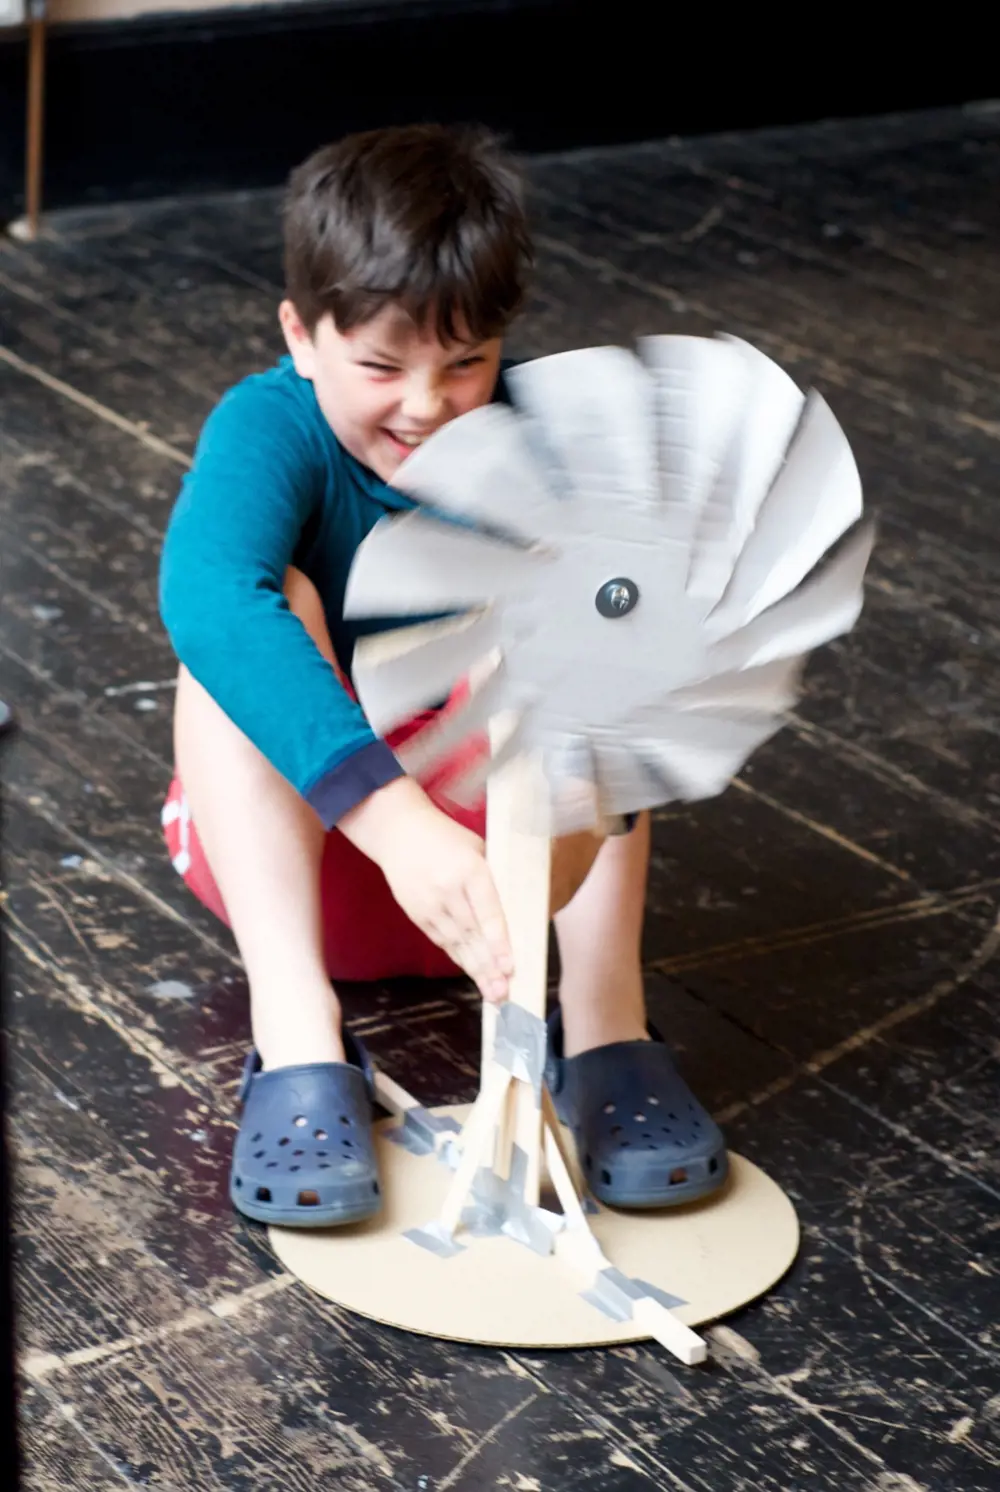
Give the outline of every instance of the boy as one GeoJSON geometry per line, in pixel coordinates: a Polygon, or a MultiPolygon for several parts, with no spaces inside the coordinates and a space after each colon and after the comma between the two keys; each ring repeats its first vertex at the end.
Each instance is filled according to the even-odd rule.
{"type": "MultiPolygon", "coordinates": [[[[230,1188],[234,1205],[250,1217],[283,1225],[320,1226],[363,1219],[379,1209],[369,1069],[361,1044],[342,1027],[336,981],[466,971],[489,1001],[505,998],[511,961],[503,915],[484,857],[482,806],[470,814],[448,804],[445,782],[419,784],[403,774],[388,741],[375,738],[350,690],[350,665],[360,627],[343,619],[344,588],[355,550],[379,517],[414,505],[388,484],[410,451],[447,421],[504,395],[501,338],[522,302],[531,249],[516,174],[491,140],[480,133],[422,126],[367,132],[318,151],[291,176],[285,211],[286,296],[278,309],[289,357],[231,389],[208,419],[167,531],[161,571],[161,614],[180,662],[175,717],[176,773],[163,815],[174,863],[192,888],[233,930],[248,976],[255,1047],[247,1062],[230,1188]]],[[[702,1195],[721,1183],[727,1170],[723,1137],[674,1069],[664,1043],[646,1024],[639,950],[649,849],[648,815],[620,837],[574,836],[555,845],[552,898],[562,969],[559,1012],[551,1021],[547,1077],[564,1120],[573,1125],[592,1189],[611,1205],[657,1206],[702,1195]]],[[[433,711],[399,734],[421,730],[433,711]]]]}

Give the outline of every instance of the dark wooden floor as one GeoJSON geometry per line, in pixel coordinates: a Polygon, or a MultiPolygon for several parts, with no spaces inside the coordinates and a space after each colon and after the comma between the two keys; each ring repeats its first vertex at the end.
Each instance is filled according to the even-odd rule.
{"type": "MultiPolygon", "coordinates": [[[[736,1147],[776,1175],[797,1201],[805,1233],[797,1266],[770,1296],[713,1332],[710,1366],[684,1372],[654,1348],[559,1354],[465,1350],[370,1325],[315,1300],[277,1268],[262,1233],[234,1218],[224,1197],[238,1063],[247,1041],[245,995],[229,939],[187,899],[161,849],[157,810],[169,774],[172,661],[155,610],[158,541],[200,422],[225,385],[276,355],[277,197],[267,193],[76,213],[55,220],[39,247],[2,245],[0,695],[15,703],[23,727],[4,760],[5,854],[14,1048],[24,1432],[31,1489],[303,1489],[728,1492],[732,1489],[983,1492],[1000,1487],[1000,1032],[995,1005],[1000,982],[1000,258],[1000,111],[981,109],[537,159],[531,166],[542,255],[539,288],[514,345],[527,355],[652,331],[725,329],[746,336],[825,392],[850,433],[882,531],[863,626],[813,662],[802,710],[721,801],[659,816],[647,940],[650,1004],[736,1147]]],[[[475,1085],[477,1008],[462,988],[349,989],[349,1012],[390,1070],[429,1100],[469,1096],[475,1085]]]]}

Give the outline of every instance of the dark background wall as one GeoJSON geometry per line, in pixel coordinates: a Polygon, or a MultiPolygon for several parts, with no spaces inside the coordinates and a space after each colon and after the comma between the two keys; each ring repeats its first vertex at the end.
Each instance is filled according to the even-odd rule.
{"type": "MultiPolygon", "coordinates": [[[[272,184],[314,146],[352,128],[422,118],[482,120],[506,132],[519,149],[537,151],[960,102],[1000,93],[1000,71],[984,38],[958,9],[936,14],[933,25],[850,19],[835,10],[813,18],[794,8],[754,7],[753,18],[726,20],[725,10],[590,0],[339,0],[299,7],[279,6],[54,28],[49,42],[46,201],[52,207],[170,192],[272,184]]],[[[0,33],[0,222],[21,212],[25,54],[23,33],[0,33]]]]}

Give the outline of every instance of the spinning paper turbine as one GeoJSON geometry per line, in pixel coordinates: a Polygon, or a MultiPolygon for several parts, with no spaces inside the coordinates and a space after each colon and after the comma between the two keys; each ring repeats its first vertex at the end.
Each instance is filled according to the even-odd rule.
{"type": "Polygon", "coordinates": [[[445,425],[406,461],[393,482],[425,508],[378,525],[359,551],[346,595],[349,616],[464,613],[453,625],[411,629],[388,656],[360,649],[355,672],[359,696],[373,727],[382,732],[447,695],[452,685],[490,655],[500,663],[467,704],[400,758],[417,776],[502,710],[517,722],[493,765],[524,751],[540,752],[549,789],[552,833],[567,833],[628,811],[720,793],[756,747],[777,729],[795,694],[805,653],[850,628],[858,617],[873,531],[864,525],[817,571],[828,551],[862,517],[861,485],[847,439],[822,397],[805,397],[773,362],[738,339],[664,336],[641,343],[642,359],[621,348],[590,349],[543,358],[508,373],[516,408],[492,404],[445,425]]]}

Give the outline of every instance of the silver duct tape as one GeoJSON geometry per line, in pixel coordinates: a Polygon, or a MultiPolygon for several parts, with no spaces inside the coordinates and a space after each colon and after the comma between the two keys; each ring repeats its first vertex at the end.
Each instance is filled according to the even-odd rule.
{"type": "Polygon", "coordinates": [[[581,1293],[582,1298],[596,1307],[613,1320],[622,1322],[632,1318],[634,1301],[646,1297],[653,1299],[666,1308],[673,1308],[687,1303],[683,1298],[674,1296],[645,1281],[629,1277],[613,1267],[599,1272],[592,1286],[586,1291],[581,1293]]]}
{"type": "Polygon", "coordinates": [[[428,1155],[436,1149],[436,1137],[444,1133],[457,1134],[461,1132],[461,1127],[455,1119],[449,1116],[439,1116],[419,1104],[404,1112],[401,1123],[387,1132],[386,1137],[415,1155],[428,1155]]]}
{"type": "Polygon", "coordinates": [[[450,1258],[464,1251],[464,1247],[451,1236],[439,1221],[434,1221],[422,1227],[408,1230],[402,1236],[415,1244],[442,1258],[450,1258]]]}
{"type": "Polygon", "coordinates": [[[516,1145],[512,1147],[510,1177],[504,1180],[491,1168],[481,1168],[477,1174],[471,1190],[472,1203],[462,1211],[462,1224],[475,1236],[482,1237],[502,1234],[544,1256],[552,1253],[554,1235],[563,1226],[563,1219],[545,1209],[529,1205],[524,1201],[524,1185],[527,1171],[528,1159],[525,1151],[516,1145]]]}
{"type": "Polygon", "coordinates": [[[541,1208],[523,1207],[520,1211],[510,1216],[505,1222],[502,1229],[503,1234],[543,1257],[550,1256],[553,1250],[555,1233],[561,1229],[563,1222],[562,1218],[541,1208]]]}
{"type": "Polygon", "coordinates": [[[544,1020],[514,1003],[508,1001],[501,1005],[497,1015],[493,1053],[498,1064],[532,1087],[539,1105],[541,1101],[541,1090],[547,1046],[547,1032],[544,1020]]]}

